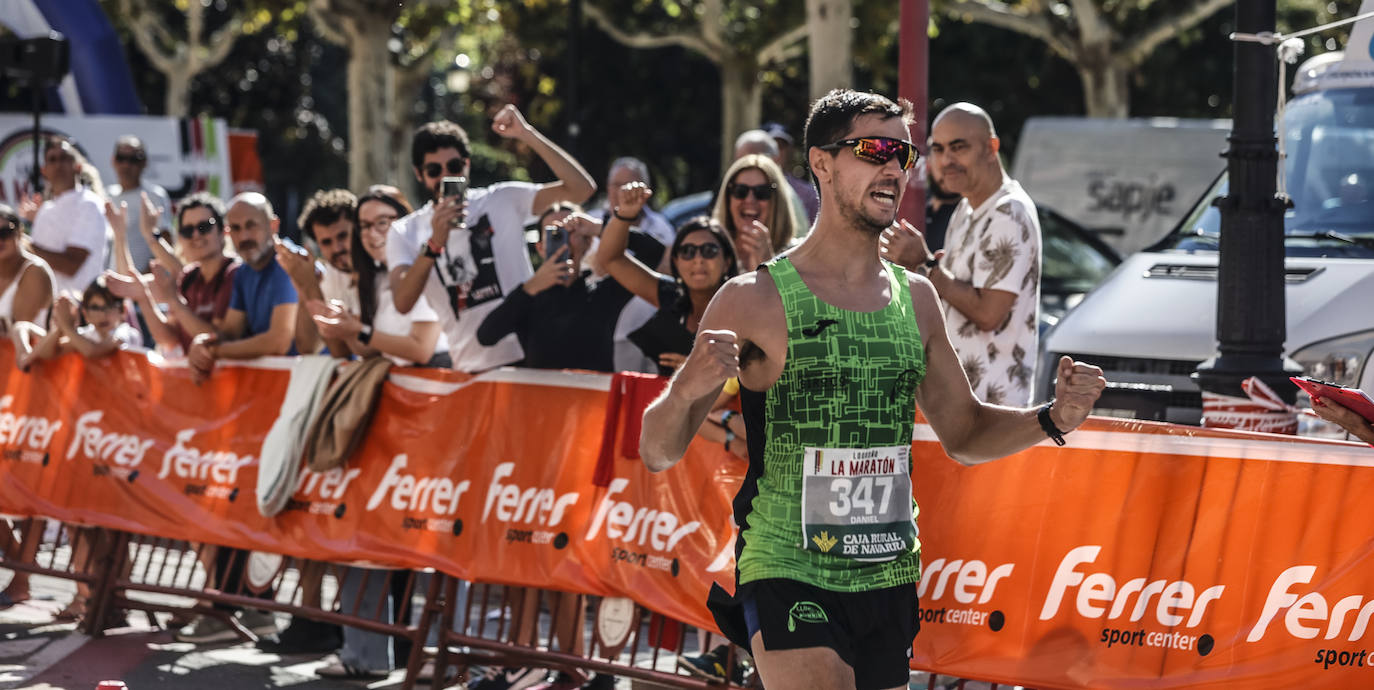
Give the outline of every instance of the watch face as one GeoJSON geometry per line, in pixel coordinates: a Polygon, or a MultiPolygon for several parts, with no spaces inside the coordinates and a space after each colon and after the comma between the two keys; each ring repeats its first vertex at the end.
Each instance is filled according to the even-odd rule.
{"type": "Polygon", "coordinates": [[[617,648],[623,646],[628,639],[635,623],[636,606],[631,599],[622,597],[606,597],[601,600],[596,612],[596,629],[602,648],[617,648]]]}

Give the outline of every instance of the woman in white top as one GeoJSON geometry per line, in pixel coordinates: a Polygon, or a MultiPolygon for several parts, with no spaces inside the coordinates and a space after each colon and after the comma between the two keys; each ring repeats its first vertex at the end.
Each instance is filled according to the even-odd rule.
{"type": "MultiPolygon", "coordinates": [[[[400,201],[384,193],[370,192],[358,200],[352,244],[353,264],[357,273],[361,314],[352,314],[337,304],[324,304],[316,301],[307,305],[323,337],[343,341],[353,354],[363,356],[384,355],[400,366],[450,367],[449,347],[436,313],[422,295],[408,314],[401,314],[395,307],[386,273],[386,242],[392,223],[408,213],[400,201]]],[[[351,353],[335,353],[344,356],[351,353]]]]}
{"type": "MultiPolygon", "coordinates": [[[[26,365],[46,327],[54,290],[54,279],[48,266],[42,259],[27,251],[28,238],[23,234],[20,218],[12,207],[0,204],[0,335],[10,338],[15,343],[17,364],[26,365]]],[[[39,544],[43,523],[39,520],[18,521],[22,538],[16,539],[10,525],[0,526],[0,549],[6,558],[21,562],[32,562],[39,544]]],[[[29,573],[16,571],[5,591],[0,592],[0,608],[29,599],[29,573]]]]}
{"type": "Polygon", "coordinates": [[[0,334],[10,338],[16,347],[16,362],[23,370],[31,357],[34,346],[48,325],[48,316],[54,293],[54,277],[44,260],[27,250],[28,239],[23,233],[19,217],[11,207],[0,204],[0,334]]]}

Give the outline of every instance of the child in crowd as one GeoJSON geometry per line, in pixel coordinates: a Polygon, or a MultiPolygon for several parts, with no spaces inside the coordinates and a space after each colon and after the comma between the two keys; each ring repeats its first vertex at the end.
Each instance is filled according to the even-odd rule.
{"type": "Polygon", "coordinates": [[[52,328],[45,333],[34,348],[33,358],[46,359],[74,351],[88,358],[99,358],[113,353],[123,345],[134,347],[143,347],[142,335],[124,319],[124,302],[112,293],[103,274],[90,284],[83,293],[79,307],[80,316],[84,318],[86,325],[77,327],[78,305],[67,295],[62,295],[56,301],[52,315],[52,328]]]}

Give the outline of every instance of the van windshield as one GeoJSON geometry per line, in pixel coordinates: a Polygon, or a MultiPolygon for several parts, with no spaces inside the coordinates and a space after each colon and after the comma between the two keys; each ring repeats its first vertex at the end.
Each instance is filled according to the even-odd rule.
{"type": "MultiPolygon", "coordinates": [[[[1290,102],[1285,115],[1287,189],[1294,205],[1284,215],[1286,255],[1291,256],[1314,256],[1374,258],[1374,89],[1358,88],[1309,93],[1290,102]]],[[[1228,192],[1225,172],[1165,244],[1164,248],[1187,251],[1217,251],[1220,228],[1220,213],[1211,200],[1228,192]]]]}

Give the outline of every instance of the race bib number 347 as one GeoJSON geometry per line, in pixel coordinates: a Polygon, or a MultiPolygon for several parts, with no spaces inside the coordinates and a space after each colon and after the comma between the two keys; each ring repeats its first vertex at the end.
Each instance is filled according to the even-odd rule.
{"type": "Polygon", "coordinates": [[[912,508],[909,445],[865,449],[805,448],[802,500],[804,549],[865,561],[888,561],[912,550],[917,534],[912,508]]]}

